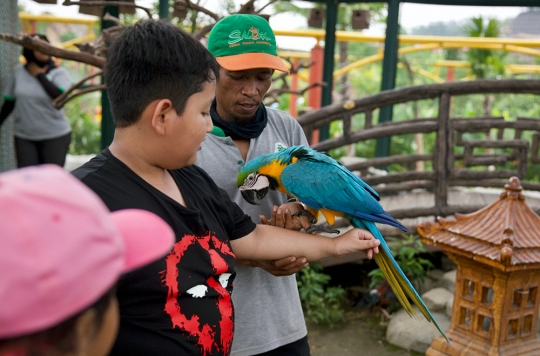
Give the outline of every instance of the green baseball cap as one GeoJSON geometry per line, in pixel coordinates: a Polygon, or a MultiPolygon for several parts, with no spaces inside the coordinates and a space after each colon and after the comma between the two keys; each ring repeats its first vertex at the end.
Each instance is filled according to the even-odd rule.
{"type": "Polygon", "coordinates": [[[277,50],[275,36],[268,22],[261,16],[245,14],[234,14],[226,17],[217,22],[210,33],[208,39],[208,49],[215,58],[222,68],[232,71],[238,71],[257,68],[269,68],[285,72],[289,72],[288,68],[277,54],[277,50]]]}

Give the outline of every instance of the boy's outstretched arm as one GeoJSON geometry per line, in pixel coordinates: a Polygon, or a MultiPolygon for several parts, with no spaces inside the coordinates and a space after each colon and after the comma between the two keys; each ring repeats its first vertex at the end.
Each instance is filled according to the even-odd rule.
{"type": "MultiPolygon", "coordinates": [[[[303,210],[303,206],[295,202],[291,202],[278,206],[274,206],[269,220],[261,214],[260,218],[262,224],[275,226],[291,230],[299,231],[303,228],[306,229],[312,226],[307,216],[293,217],[292,213],[303,210]]],[[[270,260],[236,259],[236,264],[252,267],[259,267],[271,274],[278,277],[291,275],[298,272],[308,266],[309,264],[303,256],[289,256],[285,258],[276,260],[270,260]]]]}
{"type": "Polygon", "coordinates": [[[344,255],[358,251],[364,251],[369,259],[373,258],[373,253],[378,253],[378,247],[380,243],[370,232],[360,229],[354,229],[349,231],[344,234],[334,238],[316,235],[312,235],[280,228],[268,225],[257,225],[254,231],[244,237],[231,241],[231,246],[237,258],[244,259],[255,259],[274,260],[284,258],[290,256],[303,256],[309,261],[316,261],[328,257],[335,257],[344,255]]]}

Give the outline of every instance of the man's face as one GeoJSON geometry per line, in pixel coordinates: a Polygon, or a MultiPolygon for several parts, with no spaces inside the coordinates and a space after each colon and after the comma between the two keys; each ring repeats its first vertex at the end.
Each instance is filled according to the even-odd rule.
{"type": "Polygon", "coordinates": [[[264,97],[271,85],[273,70],[268,68],[262,68],[239,71],[230,71],[220,68],[220,76],[216,88],[216,109],[217,113],[222,120],[240,123],[248,121],[253,118],[264,97]]]}

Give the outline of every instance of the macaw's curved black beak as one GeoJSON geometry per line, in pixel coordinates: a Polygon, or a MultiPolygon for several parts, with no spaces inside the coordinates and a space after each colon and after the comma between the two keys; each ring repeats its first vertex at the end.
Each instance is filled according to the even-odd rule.
{"type": "Polygon", "coordinates": [[[264,189],[256,190],[241,190],[242,197],[250,204],[255,205],[260,205],[254,200],[256,196],[258,200],[262,200],[265,197],[268,192],[268,188],[262,188],[264,189]]]}
{"type": "Polygon", "coordinates": [[[241,192],[243,198],[249,203],[253,205],[260,205],[255,202],[255,196],[258,200],[262,200],[268,192],[270,184],[268,178],[262,175],[257,175],[254,180],[252,175],[247,179],[245,180],[244,185],[240,186],[239,189],[241,192]]]}
{"type": "Polygon", "coordinates": [[[254,198],[255,196],[255,191],[253,190],[242,190],[241,193],[242,196],[245,201],[252,205],[261,205],[257,203],[256,203],[254,198]]]}

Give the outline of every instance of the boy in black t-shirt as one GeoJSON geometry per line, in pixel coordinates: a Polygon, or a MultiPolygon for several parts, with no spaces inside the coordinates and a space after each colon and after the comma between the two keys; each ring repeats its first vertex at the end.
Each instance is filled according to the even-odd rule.
{"type": "Polygon", "coordinates": [[[187,33],[165,22],[140,21],[132,27],[127,27],[109,49],[105,71],[106,83],[116,128],[112,144],[89,162],[72,173],[98,194],[112,211],[127,208],[138,208],[153,212],[169,223],[176,235],[176,242],[171,252],[163,259],[123,277],[118,284],[121,321],[119,334],[112,355],[181,355],[186,354],[229,355],[234,331],[234,316],[231,295],[233,284],[235,258],[272,260],[292,256],[305,256],[309,261],[364,250],[370,259],[378,250],[379,242],[367,231],[356,229],[333,239],[253,223],[204,172],[194,165],[200,145],[212,127],[209,111],[214,96],[215,82],[219,69],[212,55],[187,33]]]}

